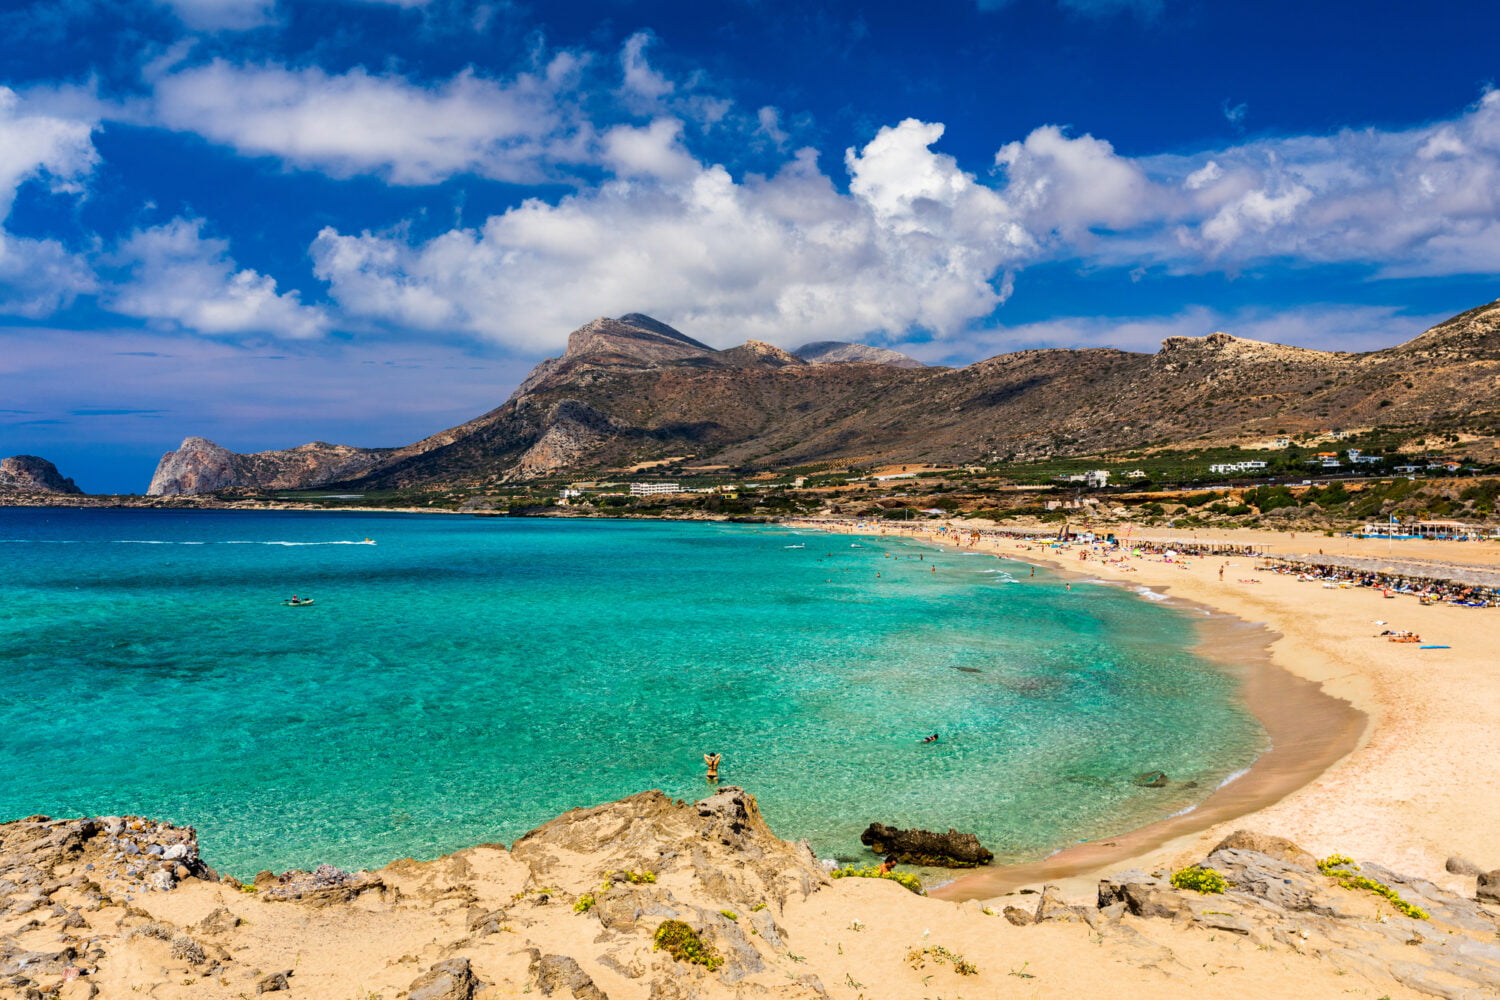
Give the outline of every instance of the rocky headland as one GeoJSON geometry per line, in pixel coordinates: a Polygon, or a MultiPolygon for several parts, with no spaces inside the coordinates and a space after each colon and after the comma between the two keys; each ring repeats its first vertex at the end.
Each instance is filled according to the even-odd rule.
{"type": "Polygon", "coordinates": [[[1456,890],[1348,858],[1316,859],[1279,838],[1238,832],[1180,869],[1110,873],[1085,894],[1040,885],[991,900],[956,903],[921,896],[879,877],[832,877],[807,846],[775,838],[749,794],[729,786],[692,805],[652,792],[565,814],[506,847],[487,843],[426,862],[399,860],[377,871],[349,873],[329,866],[239,880],[219,876],[203,859],[195,830],[128,816],[62,821],[37,816],[0,825],[0,996],[23,998],[235,998],[270,993],[296,998],[484,1000],[535,995],[591,1000],[724,998],[1107,997],[1353,996],[1479,1000],[1500,989],[1500,875],[1452,858],[1456,890]]]}
{"type": "Polygon", "coordinates": [[[18,455],[0,459],[0,493],[56,495],[80,495],[82,491],[71,478],[64,478],[53,463],[40,457],[29,455],[18,455]]]}

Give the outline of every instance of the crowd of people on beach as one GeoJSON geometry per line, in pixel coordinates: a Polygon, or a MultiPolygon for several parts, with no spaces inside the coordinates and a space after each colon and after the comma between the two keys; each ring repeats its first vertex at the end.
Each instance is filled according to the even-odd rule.
{"type": "Polygon", "coordinates": [[[1482,586],[1438,578],[1417,578],[1398,572],[1384,572],[1376,570],[1363,570],[1310,561],[1279,558],[1257,567],[1258,571],[1293,576],[1302,581],[1381,590],[1389,596],[1400,594],[1417,596],[1423,604],[1447,604],[1470,607],[1494,607],[1500,604],[1500,588],[1482,586]]]}

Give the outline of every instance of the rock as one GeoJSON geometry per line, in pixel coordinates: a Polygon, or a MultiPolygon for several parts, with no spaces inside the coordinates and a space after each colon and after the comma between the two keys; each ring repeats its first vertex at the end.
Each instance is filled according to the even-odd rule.
{"type": "Polygon", "coordinates": [[[1172,918],[1192,912],[1179,892],[1162,880],[1138,870],[1130,870],[1100,880],[1098,891],[1098,907],[1103,909],[1117,902],[1123,902],[1128,912],[1136,916],[1148,918],[1172,918]]]}
{"type": "Polygon", "coordinates": [[[981,845],[974,833],[960,833],[950,828],[947,834],[914,829],[902,830],[877,823],[871,823],[861,836],[861,842],[880,855],[895,855],[901,863],[956,868],[976,867],[987,864],[993,859],[993,854],[981,845]]]}
{"type": "Polygon", "coordinates": [[[1051,921],[1059,921],[1068,922],[1080,920],[1074,909],[1063,900],[1060,889],[1056,885],[1048,884],[1043,887],[1033,919],[1036,924],[1051,921]]]}
{"type": "Polygon", "coordinates": [[[409,988],[405,1000],[472,1000],[475,993],[483,985],[475,977],[468,960],[464,958],[454,958],[437,963],[415,980],[409,988]]]}
{"type": "Polygon", "coordinates": [[[1460,856],[1455,855],[1447,858],[1445,865],[1445,870],[1450,873],[1464,876],[1475,877],[1483,873],[1482,869],[1474,863],[1460,856]]]}
{"type": "Polygon", "coordinates": [[[16,455],[0,460],[0,492],[30,492],[72,494],[82,493],[71,478],[63,478],[51,461],[30,455],[16,455]]]}
{"type": "Polygon", "coordinates": [[[205,935],[214,936],[226,934],[230,932],[241,924],[241,919],[225,907],[220,906],[212,911],[198,923],[194,925],[194,929],[205,935]]]}
{"type": "Polygon", "coordinates": [[[1500,903],[1500,868],[1486,873],[1480,873],[1477,879],[1476,898],[1486,902],[1500,903]]]}
{"type": "Polygon", "coordinates": [[[144,881],[148,887],[157,891],[167,891],[175,887],[176,881],[172,873],[165,870],[158,870],[147,873],[144,877],[144,881]]]}
{"type": "Polygon", "coordinates": [[[176,860],[184,858],[188,855],[188,847],[184,844],[178,843],[166,848],[160,852],[162,857],[167,860],[176,860]]]}
{"type": "Polygon", "coordinates": [[[1160,770],[1137,773],[1132,780],[1134,784],[1141,787],[1156,788],[1166,787],[1170,782],[1169,776],[1160,770]]]}
{"type": "Polygon", "coordinates": [[[1003,910],[1003,915],[1012,925],[1021,926],[1030,925],[1033,921],[1033,912],[1029,912],[1013,905],[1006,905],[1003,910]]]}
{"type": "Polygon", "coordinates": [[[600,990],[573,958],[560,955],[542,955],[533,949],[533,959],[530,966],[530,972],[537,982],[537,987],[543,995],[551,996],[556,991],[579,1000],[608,1000],[608,996],[600,990]]]}
{"type": "Polygon", "coordinates": [[[1249,851],[1263,854],[1289,864],[1316,871],[1317,859],[1291,841],[1285,838],[1238,829],[1222,840],[1210,853],[1226,849],[1249,851]]]}
{"type": "Polygon", "coordinates": [[[264,974],[257,980],[255,989],[256,995],[272,992],[286,991],[290,989],[289,978],[292,974],[292,969],[264,974]]]}

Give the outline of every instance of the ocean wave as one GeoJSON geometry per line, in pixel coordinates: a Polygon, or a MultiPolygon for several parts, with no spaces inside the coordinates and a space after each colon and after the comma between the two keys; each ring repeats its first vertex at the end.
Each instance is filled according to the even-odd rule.
{"type": "Polygon", "coordinates": [[[1197,809],[1197,804],[1193,804],[1185,807],[1177,811],[1170,814],[1167,819],[1175,818],[1190,814],[1197,809]]]}
{"type": "Polygon", "coordinates": [[[1141,596],[1154,601],[1165,601],[1170,600],[1170,596],[1153,591],[1147,587],[1134,587],[1134,591],[1141,596]]]}
{"type": "Polygon", "coordinates": [[[1253,765],[1251,765],[1233,772],[1227,776],[1216,785],[1215,790],[1221,789],[1249,773],[1253,765]]]}

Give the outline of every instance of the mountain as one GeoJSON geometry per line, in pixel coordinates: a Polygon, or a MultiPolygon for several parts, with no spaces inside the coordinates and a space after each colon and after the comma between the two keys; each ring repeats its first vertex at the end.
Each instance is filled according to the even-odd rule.
{"type": "Polygon", "coordinates": [[[1169,446],[1241,444],[1275,435],[1380,424],[1467,428],[1483,440],[1500,434],[1500,302],[1459,315],[1398,347],[1360,354],[1309,350],[1229,336],[1169,337],[1154,355],[1106,348],[1029,350],[1000,355],[960,369],[824,360],[844,353],[820,344],[803,349],[813,360],[755,341],[720,352],[640,313],[594,320],[573,333],[562,356],[541,362],[502,406],[402,449],[358,449],[316,444],[289,451],[237,456],[197,438],[163,459],[152,492],[196,492],[234,485],[284,489],[337,483],[351,489],[478,485],[622,468],[681,454],[731,467],[780,468],[817,463],[954,463],[1169,446]]]}
{"type": "Polygon", "coordinates": [[[820,364],[849,363],[868,363],[883,364],[901,368],[924,368],[923,363],[897,351],[863,344],[832,341],[821,341],[804,345],[790,352],[809,363],[820,364]]]}
{"type": "Polygon", "coordinates": [[[66,494],[78,494],[82,493],[71,478],[64,478],[50,461],[32,455],[17,455],[0,460],[0,492],[32,492],[66,494]]]}
{"type": "Polygon", "coordinates": [[[393,449],[368,449],[314,442],[286,450],[244,454],[234,453],[203,437],[187,437],[177,450],[164,454],[149,485],[148,494],[163,496],[212,492],[228,488],[246,486],[273,489],[296,489],[359,476],[371,470],[391,453],[393,449]]]}

